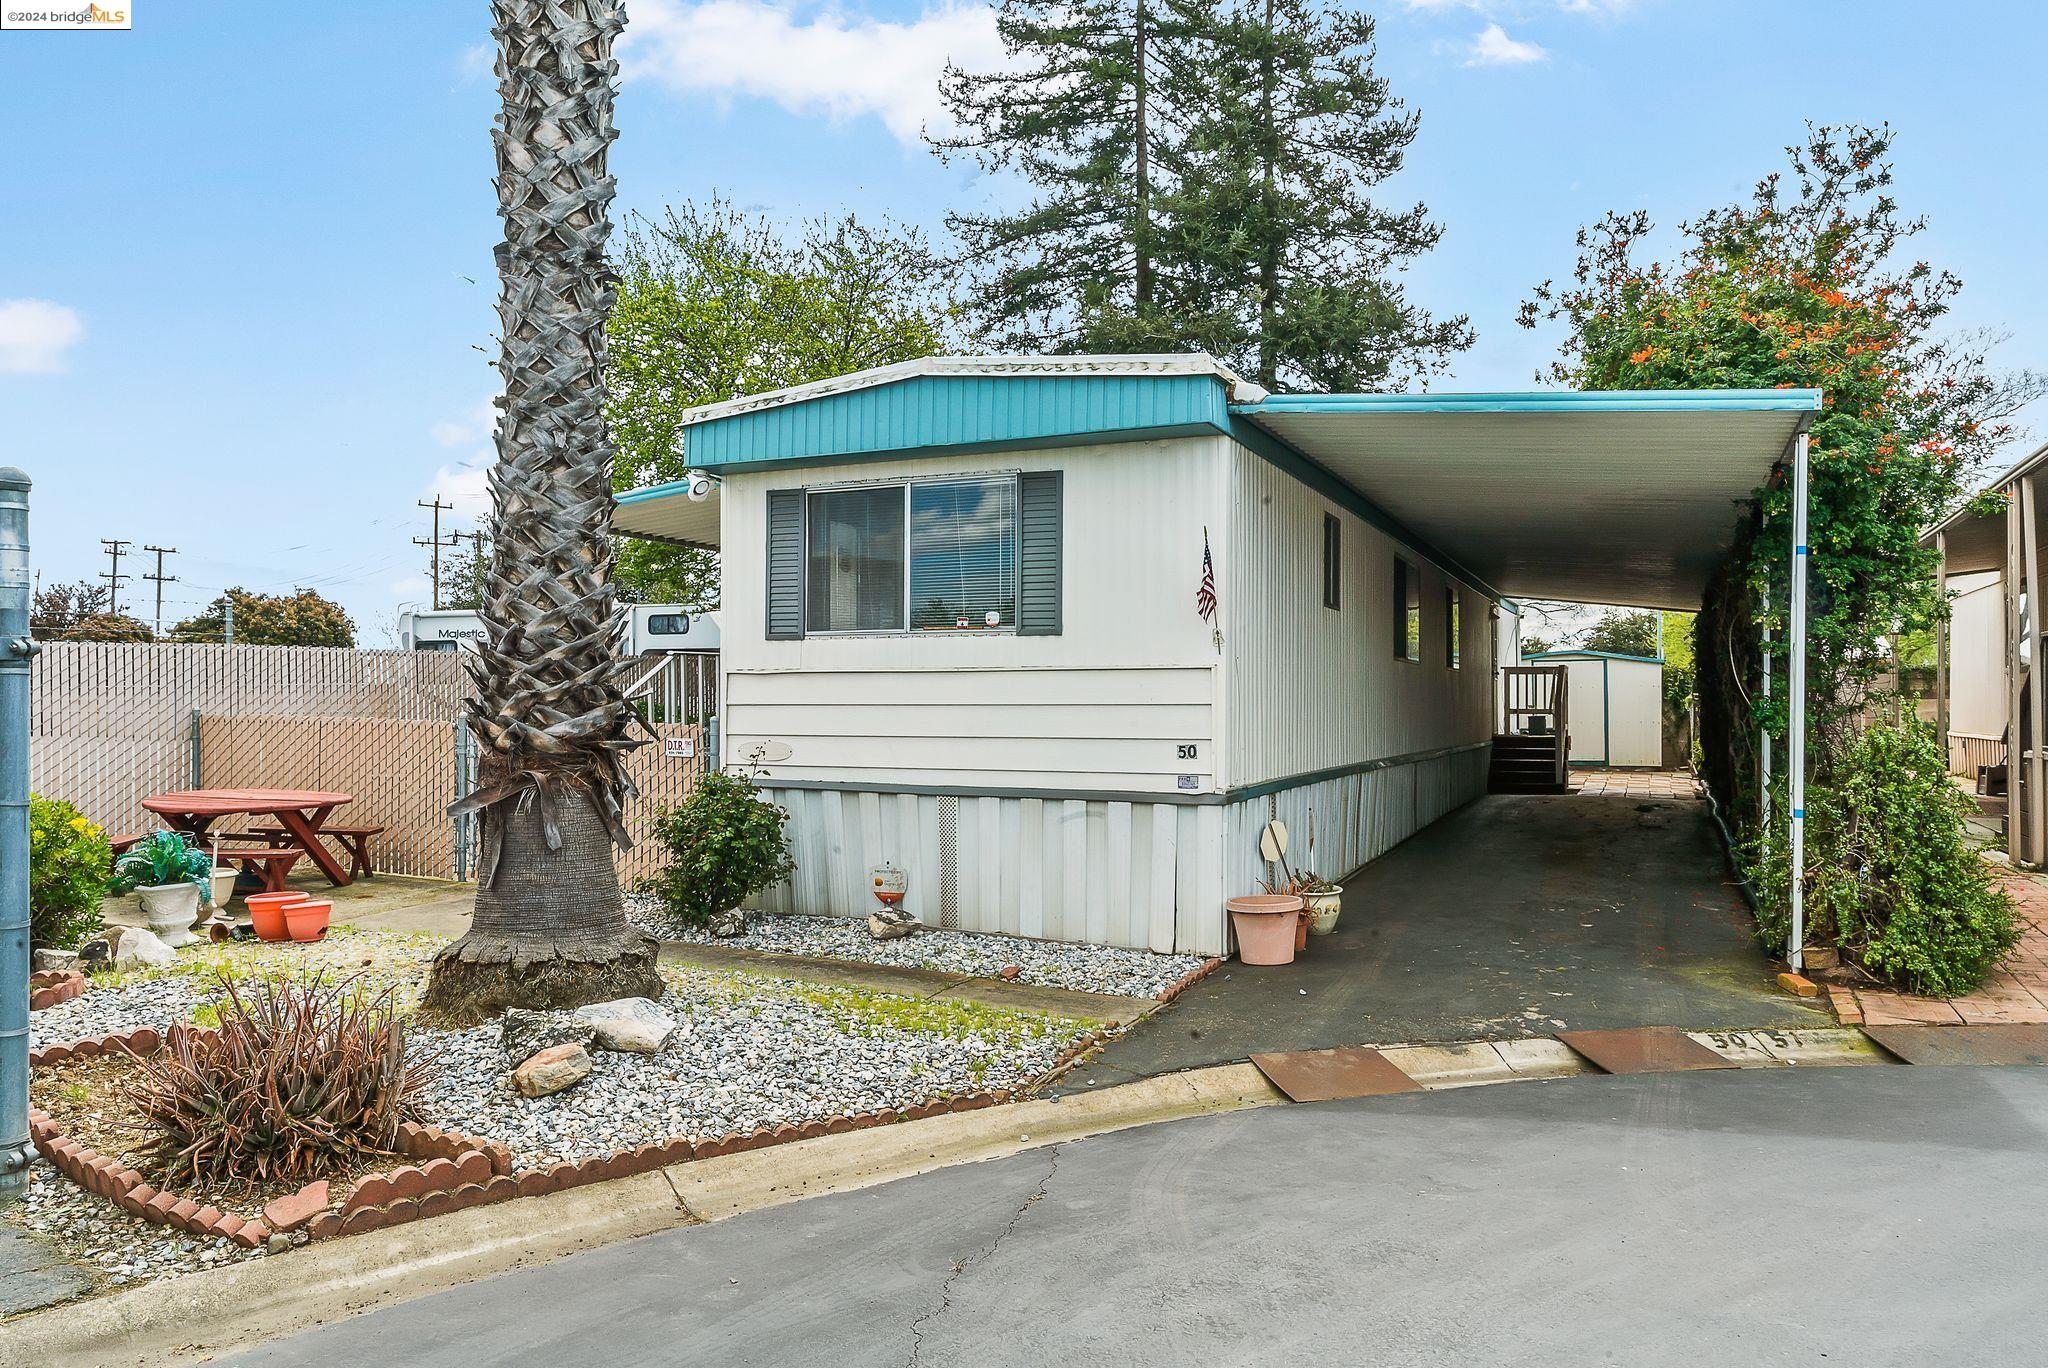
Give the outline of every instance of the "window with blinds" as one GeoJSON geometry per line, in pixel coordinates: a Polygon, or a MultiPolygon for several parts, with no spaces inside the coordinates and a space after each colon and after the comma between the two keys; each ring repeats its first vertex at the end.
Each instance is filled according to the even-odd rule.
{"type": "Polygon", "coordinates": [[[1005,630],[1017,625],[1018,557],[1017,481],[1013,478],[986,480],[914,483],[909,488],[910,546],[909,573],[909,618],[912,631],[1005,630]]]}
{"type": "Polygon", "coordinates": [[[904,583],[905,498],[902,485],[810,492],[807,514],[806,580],[804,602],[805,631],[814,633],[901,630],[904,625],[904,583]]]}

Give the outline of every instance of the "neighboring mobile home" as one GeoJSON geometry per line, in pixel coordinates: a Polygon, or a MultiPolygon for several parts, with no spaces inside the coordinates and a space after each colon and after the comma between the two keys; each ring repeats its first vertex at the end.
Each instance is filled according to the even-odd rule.
{"type": "Polygon", "coordinates": [[[1582,600],[1690,607],[1731,537],[1732,498],[1759,484],[1802,420],[1804,390],[1745,396],[1270,396],[1199,353],[1191,356],[934,358],[701,408],[686,416],[687,464],[716,477],[716,490],[684,482],[620,496],[619,531],[723,549],[720,762],[758,770],[765,790],[791,813],[798,874],[762,900],[769,909],[849,915],[870,907],[868,868],[887,859],[910,873],[908,906],[931,924],[1209,954],[1228,948],[1223,900],[1266,876],[1255,835],[1274,812],[1289,820],[1297,862],[1337,878],[1485,790],[1502,644],[1515,639],[1499,573],[1537,566],[1531,587],[1582,600]],[[1592,471],[1663,437],[1696,465],[1669,496],[1629,494],[1605,515],[1575,494],[1507,493],[1516,474],[1592,471]],[[1575,514],[1609,522],[1589,554],[1558,546],[1552,521],[1575,514]],[[1426,526],[1429,509],[1490,561],[1485,573],[1447,551],[1426,526]],[[1459,501],[1488,501],[1482,537],[1459,513],[1459,501]],[[1535,442],[1507,452],[1500,438],[1520,432],[1535,442]]]}

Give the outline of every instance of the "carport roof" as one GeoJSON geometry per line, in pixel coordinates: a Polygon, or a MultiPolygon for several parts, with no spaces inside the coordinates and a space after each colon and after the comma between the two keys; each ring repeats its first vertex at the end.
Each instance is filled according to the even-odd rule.
{"type": "Polygon", "coordinates": [[[1740,504],[1761,486],[1820,407],[1818,390],[1551,392],[1440,395],[1274,396],[1232,410],[1323,468],[1473,575],[1507,596],[1674,609],[1695,609],[1734,537],[1740,504]]]}
{"type": "MultiPolygon", "coordinates": [[[[1820,407],[1820,392],[1805,389],[1384,395],[1268,395],[1206,356],[931,358],[695,410],[683,417],[691,464],[722,471],[1150,438],[1201,431],[1225,432],[1479,585],[1502,595],[1673,609],[1694,609],[1733,539],[1740,506],[1767,478],[1820,407]]],[[[704,546],[719,544],[719,496],[692,502],[678,482],[620,495],[614,526],[623,533],[704,546]]]]}

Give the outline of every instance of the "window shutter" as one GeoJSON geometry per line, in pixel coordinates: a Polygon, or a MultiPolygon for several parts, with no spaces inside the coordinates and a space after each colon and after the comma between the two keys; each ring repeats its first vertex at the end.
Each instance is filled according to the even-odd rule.
{"type": "Polygon", "coordinates": [[[1062,632],[1062,540],[1063,536],[1062,471],[1034,471],[1021,474],[1019,488],[1019,593],[1017,627],[1019,635],[1056,635],[1062,632]]]}
{"type": "Polygon", "coordinates": [[[803,520],[804,495],[802,490],[770,490],[767,495],[767,547],[765,585],[766,613],[766,637],[771,640],[800,639],[803,635],[803,577],[804,555],[803,520]]]}

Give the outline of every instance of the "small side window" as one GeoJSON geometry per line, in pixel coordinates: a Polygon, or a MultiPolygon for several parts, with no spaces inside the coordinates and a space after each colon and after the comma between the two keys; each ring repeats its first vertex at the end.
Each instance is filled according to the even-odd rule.
{"type": "Polygon", "coordinates": [[[1461,607],[1457,587],[1453,585],[1446,588],[1446,657],[1448,668],[1455,670],[1461,668],[1461,607]]]}
{"type": "Polygon", "coordinates": [[[1323,607],[1334,610],[1340,609],[1341,575],[1341,522],[1336,516],[1325,513],[1323,527],[1322,570],[1323,584],[1323,607]]]}
{"type": "Polygon", "coordinates": [[[1396,659],[1420,662],[1420,575],[1417,567],[1397,556],[1394,561],[1393,590],[1393,652],[1396,659]]]}

